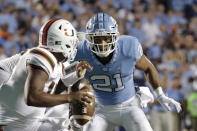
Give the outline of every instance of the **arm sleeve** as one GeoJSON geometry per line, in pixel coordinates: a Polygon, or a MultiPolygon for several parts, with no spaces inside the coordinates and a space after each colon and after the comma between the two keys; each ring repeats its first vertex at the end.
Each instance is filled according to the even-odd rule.
{"type": "Polygon", "coordinates": [[[143,54],[142,46],[141,45],[137,39],[135,39],[134,42],[134,49],[133,47],[134,51],[133,49],[134,55],[135,62],[136,61],[138,61],[141,57],[143,54]]]}
{"type": "Polygon", "coordinates": [[[138,39],[134,37],[130,37],[128,36],[123,38],[125,39],[121,41],[124,42],[120,44],[123,46],[123,54],[128,57],[132,58],[134,61],[138,61],[141,57],[143,53],[142,47],[138,40],[136,40],[138,39]]]}
{"type": "Polygon", "coordinates": [[[28,55],[27,63],[25,64],[29,64],[32,65],[30,64],[38,66],[45,70],[45,72],[49,75],[52,71],[52,70],[48,62],[44,59],[35,55],[30,55],[29,57],[28,55]]]}

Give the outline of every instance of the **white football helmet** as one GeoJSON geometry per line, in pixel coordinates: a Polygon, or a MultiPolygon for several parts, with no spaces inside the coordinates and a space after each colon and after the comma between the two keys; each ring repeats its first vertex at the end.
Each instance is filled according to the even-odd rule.
{"type": "Polygon", "coordinates": [[[77,33],[75,29],[70,22],[64,19],[56,18],[47,22],[41,27],[39,35],[39,47],[43,47],[48,49],[52,52],[58,52],[63,53],[63,54],[67,59],[68,60],[73,60],[75,56],[77,51],[76,47],[77,47],[78,38],[77,37],[77,33]]]}

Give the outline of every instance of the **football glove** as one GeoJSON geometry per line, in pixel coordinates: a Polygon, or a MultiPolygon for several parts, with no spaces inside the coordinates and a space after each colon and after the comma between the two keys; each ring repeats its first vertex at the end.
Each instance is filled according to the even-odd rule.
{"type": "Polygon", "coordinates": [[[154,102],[154,98],[148,87],[138,87],[138,92],[137,90],[136,94],[139,98],[140,100],[140,104],[142,108],[146,108],[148,103],[153,103],[154,102]]]}
{"type": "Polygon", "coordinates": [[[156,98],[163,107],[165,110],[170,111],[171,111],[171,106],[173,106],[177,109],[176,110],[178,113],[182,110],[181,105],[181,104],[173,99],[166,96],[163,92],[161,87],[158,87],[155,91],[154,89],[154,94],[156,97],[156,98]]]}

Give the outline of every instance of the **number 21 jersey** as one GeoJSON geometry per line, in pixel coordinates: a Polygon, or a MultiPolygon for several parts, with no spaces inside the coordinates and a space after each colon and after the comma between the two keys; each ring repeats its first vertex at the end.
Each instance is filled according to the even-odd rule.
{"type": "Polygon", "coordinates": [[[117,47],[113,53],[112,60],[111,58],[110,62],[105,65],[103,64],[98,60],[93,52],[91,52],[90,48],[87,42],[88,41],[84,41],[78,45],[78,49],[77,54],[75,60],[85,60],[89,62],[89,64],[93,66],[93,71],[87,71],[86,76],[85,76],[89,81],[92,86],[95,96],[96,100],[99,104],[106,105],[112,105],[121,103],[127,100],[136,94],[135,93],[133,78],[133,74],[135,67],[136,61],[137,61],[141,58],[142,54],[142,49],[141,45],[135,37],[127,36],[120,36],[118,41],[117,43],[117,47]]]}

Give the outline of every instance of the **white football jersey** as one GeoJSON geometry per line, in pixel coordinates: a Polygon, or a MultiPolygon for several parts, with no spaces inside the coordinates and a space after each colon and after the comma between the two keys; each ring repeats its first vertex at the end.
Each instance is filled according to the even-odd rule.
{"type": "Polygon", "coordinates": [[[11,73],[14,67],[17,63],[21,55],[20,54],[16,54],[8,58],[4,59],[0,61],[0,67],[4,69],[6,72],[11,73]]]}
{"type": "MultiPolygon", "coordinates": [[[[65,103],[65,104],[58,105],[50,108],[47,108],[45,115],[42,120],[43,123],[38,130],[39,131],[47,130],[48,131],[67,131],[68,127],[70,123],[69,116],[69,104],[65,103]]],[[[75,62],[71,64],[68,62],[64,62],[63,65],[63,77],[61,78],[65,86],[70,87],[79,79],[76,76],[76,66],[78,63],[79,62],[75,62]]],[[[64,91],[66,92],[62,92],[62,94],[67,94],[68,92],[64,91]]]]}
{"type": "Polygon", "coordinates": [[[4,83],[6,83],[9,78],[11,74],[13,69],[17,63],[21,55],[19,54],[17,54],[13,56],[2,60],[0,62],[0,89],[1,87],[4,83]]]}
{"type": "Polygon", "coordinates": [[[44,92],[50,93],[52,94],[55,90],[55,88],[58,82],[62,76],[62,64],[57,62],[56,58],[54,57],[52,53],[45,49],[36,47],[29,50],[23,55],[21,56],[13,70],[12,74],[9,79],[7,83],[3,85],[0,91],[0,125],[8,125],[10,126],[4,128],[7,130],[12,130],[17,131],[17,129],[21,131],[21,129],[30,131],[31,130],[36,130],[39,126],[39,121],[43,116],[45,112],[46,108],[35,107],[29,106],[26,105],[24,99],[24,87],[27,76],[27,67],[30,63],[31,64],[42,67],[45,71],[48,74],[49,78],[45,85],[44,92]]]}

